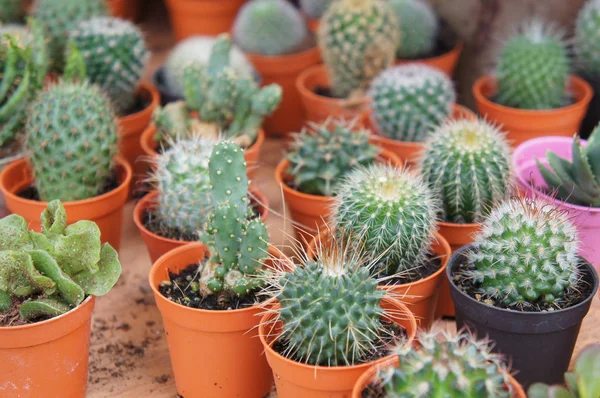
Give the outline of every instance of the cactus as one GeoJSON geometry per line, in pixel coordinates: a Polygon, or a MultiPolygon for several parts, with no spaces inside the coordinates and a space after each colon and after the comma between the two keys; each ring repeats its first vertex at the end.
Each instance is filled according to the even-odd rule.
{"type": "Polygon", "coordinates": [[[441,71],[433,67],[418,65],[404,65],[387,69],[374,79],[368,93],[372,100],[371,105],[371,120],[379,129],[381,135],[400,141],[420,142],[424,141],[431,131],[445,121],[451,114],[456,97],[451,80],[441,71]]]}
{"type": "Polygon", "coordinates": [[[416,58],[426,56],[432,53],[435,49],[439,28],[439,21],[432,7],[428,4],[426,0],[390,0],[389,5],[394,11],[400,24],[401,38],[396,54],[398,58],[405,59],[416,58]]]}
{"type": "Polygon", "coordinates": [[[597,77],[600,73],[600,46],[599,42],[600,38],[600,1],[596,0],[590,0],[580,9],[577,19],[575,29],[575,41],[574,46],[577,66],[586,77],[597,77]]]}
{"type": "Polygon", "coordinates": [[[381,149],[369,143],[370,134],[368,130],[353,131],[354,122],[328,120],[321,125],[311,124],[308,129],[294,135],[294,140],[287,155],[287,159],[290,164],[288,172],[296,189],[302,192],[315,195],[333,196],[344,176],[358,166],[372,164],[381,149]]]}
{"type": "Polygon", "coordinates": [[[361,168],[351,173],[340,187],[333,208],[333,222],[337,231],[346,234],[353,234],[361,238],[365,243],[365,250],[370,261],[378,263],[381,271],[387,275],[396,275],[400,273],[409,273],[421,266],[430,250],[430,245],[433,240],[433,232],[436,228],[436,217],[439,207],[432,192],[419,176],[414,175],[405,169],[400,169],[389,165],[375,164],[367,168],[361,168]]]}
{"type": "Polygon", "coordinates": [[[470,120],[465,119],[448,122],[437,129],[426,142],[420,162],[420,168],[423,178],[438,195],[441,199],[444,221],[456,223],[468,223],[481,222],[492,206],[510,197],[512,180],[511,161],[511,152],[504,133],[485,120],[470,120]]]}
{"type": "Polygon", "coordinates": [[[430,332],[420,331],[418,335],[419,348],[404,346],[394,350],[399,362],[398,367],[381,371],[379,377],[388,397],[481,397],[510,398],[512,390],[508,377],[508,372],[500,356],[491,352],[493,346],[486,340],[477,340],[467,333],[451,334],[440,328],[430,332]]]}
{"type": "Polygon", "coordinates": [[[488,218],[484,221],[481,233],[477,235],[473,248],[468,252],[466,268],[460,274],[471,282],[476,291],[487,302],[514,308],[534,307],[540,304],[548,305],[554,308],[560,308],[566,300],[565,295],[571,290],[576,289],[579,278],[577,230],[566,213],[538,199],[512,199],[501,204],[492,210],[488,218]]]}
{"type": "Polygon", "coordinates": [[[308,30],[305,21],[295,7],[286,0],[254,0],[245,4],[240,10],[236,18],[233,29],[233,37],[235,41],[245,52],[266,55],[280,55],[293,53],[300,49],[309,36],[308,30]]]}
{"type": "Polygon", "coordinates": [[[100,230],[94,222],[83,221],[67,226],[65,209],[60,201],[56,200],[49,203],[41,215],[42,233],[28,231],[27,222],[21,216],[11,215],[0,220],[0,311],[5,311],[9,309],[14,299],[25,300],[20,306],[20,314],[23,319],[29,321],[36,319],[53,317],[64,313],[80,304],[87,295],[101,296],[107,293],[116,284],[121,272],[121,268],[116,251],[108,244],[101,245],[100,230]]]}
{"type": "Polygon", "coordinates": [[[309,17],[315,19],[320,19],[334,0],[299,0],[300,7],[304,14],[309,17]]]}
{"type": "Polygon", "coordinates": [[[19,22],[24,14],[24,10],[22,6],[22,0],[0,0],[0,24],[6,24],[15,22],[19,22]]]}
{"type": "Polygon", "coordinates": [[[35,185],[42,201],[49,201],[55,199],[70,201],[85,199],[98,195],[111,174],[112,160],[117,151],[117,125],[114,113],[108,100],[98,87],[88,84],[62,81],[38,95],[31,105],[26,127],[27,139],[26,145],[31,151],[31,161],[35,177],[35,185]]]}
{"type": "Polygon", "coordinates": [[[567,105],[566,87],[569,76],[570,63],[565,42],[563,40],[563,33],[557,30],[552,26],[539,20],[532,20],[522,25],[520,31],[507,41],[501,51],[497,67],[498,91],[495,101],[503,105],[521,109],[537,110],[542,109],[552,109],[567,105]]]}
{"type": "Polygon", "coordinates": [[[143,74],[150,55],[140,30],[131,22],[111,17],[95,17],[79,23],[70,33],[69,37],[83,57],[87,77],[91,83],[96,84],[104,90],[112,102],[117,114],[125,115],[134,107],[136,99],[135,91],[143,74]]]}
{"type": "Polygon", "coordinates": [[[400,39],[400,34],[397,21],[394,13],[382,0],[340,0],[333,3],[322,17],[318,33],[318,40],[324,62],[330,75],[332,93],[337,97],[346,98],[360,95],[368,87],[371,80],[394,61],[396,49],[400,39]]]}

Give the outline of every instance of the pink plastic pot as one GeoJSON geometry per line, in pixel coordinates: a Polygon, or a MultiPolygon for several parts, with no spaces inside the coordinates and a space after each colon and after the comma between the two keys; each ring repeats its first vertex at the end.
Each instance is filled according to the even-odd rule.
{"type": "MultiPolygon", "coordinates": [[[[532,139],[520,144],[516,149],[513,155],[513,165],[519,187],[522,193],[529,197],[543,198],[561,208],[569,211],[569,215],[577,226],[581,243],[581,255],[591,263],[596,269],[600,269],[600,249],[595,248],[600,240],[600,208],[593,208],[566,203],[553,198],[539,189],[547,186],[536,165],[536,159],[539,159],[541,163],[547,165],[546,152],[551,151],[566,159],[572,159],[572,143],[573,139],[569,137],[550,136],[532,139]]],[[[585,146],[586,141],[582,140],[585,146]]]]}

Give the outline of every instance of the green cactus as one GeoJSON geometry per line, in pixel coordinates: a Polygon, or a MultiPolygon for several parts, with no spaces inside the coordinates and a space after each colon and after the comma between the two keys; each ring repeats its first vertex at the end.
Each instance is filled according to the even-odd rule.
{"type": "Polygon", "coordinates": [[[371,119],[378,128],[381,135],[400,141],[421,142],[427,138],[433,129],[441,124],[451,116],[456,97],[452,82],[442,71],[426,65],[410,64],[387,69],[374,79],[368,92],[372,100],[370,104],[371,110],[371,119]]]}
{"type": "Polygon", "coordinates": [[[575,29],[575,41],[574,46],[576,57],[576,64],[582,74],[588,77],[597,77],[600,73],[600,1],[596,0],[590,0],[580,9],[577,19],[575,29]]]}
{"type": "Polygon", "coordinates": [[[516,108],[533,110],[558,108],[567,105],[566,88],[569,76],[570,63],[566,46],[563,40],[563,33],[557,30],[552,26],[534,18],[521,26],[521,30],[507,41],[501,51],[497,67],[498,91],[495,101],[503,105],[516,108]]]}
{"type": "Polygon", "coordinates": [[[369,86],[370,81],[393,62],[400,38],[400,33],[395,15],[392,9],[381,0],[340,0],[332,3],[321,19],[318,35],[318,40],[324,62],[330,75],[332,93],[337,97],[346,98],[359,95],[369,86]]]}
{"type": "Polygon", "coordinates": [[[304,14],[311,18],[316,19],[320,19],[334,0],[299,0],[300,7],[304,14]]]}
{"type": "Polygon", "coordinates": [[[31,151],[31,161],[35,177],[35,185],[42,201],[57,199],[72,201],[93,197],[99,194],[112,172],[112,161],[117,152],[117,122],[109,101],[97,86],[84,83],[62,81],[38,95],[31,105],[26,127],[27,139],[26,145],[31,151]]]}
{"type": "Polygon", "coordinates": [[[109,292],[116,283],[121,273],[121,268],[116,251],[108,244],[101,245],[100,230],[93,221],[80,221],[67,226],[66,213],[62,203],[57,200],[51,202],[41,215],[42,233],[29,231],[25,219],[17,215],[11,215],[0,220],[0,311],[5,311],[9,309],[14,299],[25,300],[20,306],[20,314],[23,319],[29,321],[40,318],[48,318],[60,315],[79,305],[87,295],[101,296],[109,292]]]}
{"type": "Polygon", "coordinates": [[[441,199],[444,220],[453,223],[470,223],[481,222],[492,206],[510,197],[512,189],[511,151],[504,134],[500,129],[483,119],[475,120],[464,119],[448,122],[437,129],[426,142],[420,162],[420,168],[423,178],[438,195],[441,199]]]}
{"type": "Polygon", "coordinates": [[[408,59],[422,57],[431,54],[435,49],[439,28],[439,21],[432,7],[426,1],[420,0],[390,0],[388,4],[394,11],[399,22],[401,33],[401,39],[396,54],[397,58],[408,59]]]}
{"type": "Polygon", "coordinates": [[[0,0],[0,24],[6,24],[10,23],[19,22],[22,18],[25,13],[22,4],[22,0],[0,0]]]}
{"type": "Polygon", "coordinates": [[[131,22],[111,17],[95,17],[81,22],[70,31],[69,38],[81,53],[84,61],[87,77],[91,83],[96,84],[104,90],[112,102],[117,114],[126,115],[134,107],[136,99],[135,93],[148,61],[150,54],[146,46],[144,38],[140,30],[131,22]]]}

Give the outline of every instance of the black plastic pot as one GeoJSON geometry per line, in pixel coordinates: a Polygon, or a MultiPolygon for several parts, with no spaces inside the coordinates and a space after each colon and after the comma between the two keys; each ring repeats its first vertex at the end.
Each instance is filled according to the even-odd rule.
{"type": "Polygon", "coordinates": [[[523,312],[498,308],[479,302],[457,288],[453,281],[454,270],[466,261],[465,252],[473,245],[467,245],[456,251],[452,256],[447,267],[447,275],[450,281],[451,296],[455,305],[457,328],[465,327],[481,338],[488,337],[495,342],[494,351],[505,355],[513,370],[519,372],[514,376],[526,390],[533,382],[541,382],[549,384],[562,384],[570,361],[583,319],[590,309],[591,302],[598,290],[598,275],[592,266],[581,257],[583,280],[592,286],[592,292],[584,301],[571,307],[551,312],[523,312]]]}

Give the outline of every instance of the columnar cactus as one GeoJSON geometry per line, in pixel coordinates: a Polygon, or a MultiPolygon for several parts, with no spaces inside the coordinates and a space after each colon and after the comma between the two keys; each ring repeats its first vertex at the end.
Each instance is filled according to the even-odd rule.
{"type": "Polygon", "coordinates": [[[320,125],[312,124],[306,129],[294,136],[287,158],[290,164],[288,172],[296,189],[302,192],[316,195],[333,196],[344,176],[356,167],[368,165],[373,162],[380,151],[379,148],[369,143],[370,132],[366,130],[353,131],[354,122],[338,121],[327,121],[320,125]]]}
{"type": "Polygon", "coordinates": [[[520,31],[507,41],[501,51],[497,67],[498,91],[495,100],[500,104],[516,108],[536,110],[557,108],[566,105],[566,87],[569,75],[570,63],[566,46],[561,32],[539,20],[532,20],[523,25],[520,31]]]}
{"type": "Polygon", "coordinates": [[[592,77],[597,77],[600,73],[600,1],[596,0],[589,0],[582,8],[579,12],[575,28],[575,44],[574,46],[576,57],[577,66],[585,76],[592,77]]]}
{"type": "Polygon", "coordinates": [[[22,17],[24,13],[21,0],[0,0],[0,24],[6,24],[14,22],[18,22],[22,17]]]}
{"type": "Polygon", "coordinates": [[[336,97],[345,98],[356,95],[360,95],[366,89],[373,78],[393,62],[400,38],[400,34],[397,21],[394,13],[389,6],[380,0],[340,0],[332,3],[321,19],[318,35],[318,40],[324,62],[329,72],[332,92],[336,97]]]}
{"type": "Polygon", "coordinates": [[[333,1],[336,0],[300,0],[300,7],[304,14],[311,18],[316,19],[320,19],[333,1]]]}
{"type": "Polygon", "coordinates": [[[308,37],[309,33],[304,19],[293,5],[286,0],[254,0],[245,4],[240,10],[236,18],[233,29],[233,37],[236,43],[246,52],[267,55],[280,55],[292,53],[298,50],[308,37]]]}
{"type": "Polygon", "coordinates": [[[441,199],[444,220],[455,223],[467,223],[480,222],[494,205],[508,198],[511,194],[512,179],[511,164],[511,152],[504,133],[497,127],[484,120],[468,120],[465,119],[447,122],[436,130],[426,142],[420,163],[420,168],[423,178],[438,195],[441,199]]]}
{"type": "Polygon", "coordinates": [[[87,295],[101,296],[107,293],[116,284],[121,272],[121,268],[116,251],[108,244],[101,245],[100,230],[93,221],[79,221],[74,224],[67,226],[65,209],[59,200],[49,202],[47,209],[41,215],[42,233],[28,231],[27,221],[19,215],[11,215],[0,220],[0,312],[8,310],[12,304],[13,297],[25,301],[20,306],[20,315],[25,320],[49,318],[63,314],[81,303],[87,295]]]}
{"type": "Polygon", "coordinates": [[[141,31],[131,22],[111,17],[95,17],[79,23],[70,33],[69,37],[83,57],[87,76],[91,83],[96,84],[104,90],[112,102],[117,113],[123,116],[132,109],[135,103],[135,91],[143,74],[150,55],[141,31]]]}
{"type": "Polygon", "coordinates": [[[425,65],[412,64],[388,68],[372,81],[368,94],[372,99],[371,105],[371,119],[379,129],[381,135],[401,141],[423,142],[431,131],[445,121],[451,114],[456,97],[452,82],[441,70],[425,65]]]}
{"type": "Polygon", "coordinates": [[[35,177],[35,185],[42,201],[49,201],[55,199],[70,201],[85,199],[98,195],[111,174],[112,160],[117,151],[117,125],[115,116],[109,101],[97,86],[90,85],[86,82],[80,83],[62,81],[40,93],[30,106],[29,118],[26,125],[27,141],[26,145],[31,151],[31,161],[35,177]]]}
{"type": "Polygon", "coordinates": [[[398,21],[400,22],[401,38],[396,54],[398,58],[408,59],[421,57],[432,53],[435,48],[439,29],[439,21],[432,7],[428,4],[426,0],[389,0],[389,6],[395,11],[398,21]]]}

